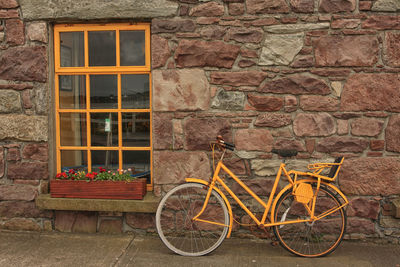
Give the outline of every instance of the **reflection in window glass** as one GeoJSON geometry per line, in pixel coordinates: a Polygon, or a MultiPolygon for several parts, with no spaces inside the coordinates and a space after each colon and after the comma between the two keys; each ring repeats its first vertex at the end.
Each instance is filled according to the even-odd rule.
{"type": "Polygon", "coordinates": [[[138,147],[150,147],[150,118],[149,113],[122,113],[122,130],[123,146],[138,147]]]}
{"type": "Polygon", "coordinates": [[[121,66],[145,66],[145,31],[120,31],[120,62],[121,66]]]}
{"type": "Polygon", "coordinates": [[[146,178],[149,183],[151,182],[150,177],[150,151],[123,151],[123,169],[128,170],[126,169],[131,169],[134,176],[146,178]]]}
{"type": "Polygon", "coordinates": [[[118,94],[117,75],[90,75],[90,98],[91,108],[96,109],[118,108],[118,94]]]}
{"type": "Polygon", "coordinates": [[[119,169],[118,161],[119,163],[118,151],[104,150],[92,150],[91,152],[92,166],[92,171],[94,171],[99,172],[99,168],[101,167],[111,171],[116,171],[119,169]]]}
{"type": "Polygon", "coordinates": [[[60,67],[80,67],[84,66],[84,32],[60,32],[60,67]]]}
{"type": "Polygon", "coordinates": [[[89,66],[116,66],[116,36],[115,31],[88,31],[89,51],[89,66]]]}
{"type": "Polygon", "coordinates": [[[91,146],[104,146],[108,147],[113,146],[118,146],[118,117],[117,113],[92,113],[90,117],[91,123],[91,146]]]}
{"type": "Polygon", "coordinates": [[[136,109],[148,109],[149,107],[149,75],[147,74],[137,74],[135,75],[121,75],[122,103],[122,108],[129,109],[127,108],[136,109]]]}
{"type": "Polygon", "coordinates": [[[73,169],[76,171],[83,171],[87,172],[88,168],[87,157],[87,153],[86,151],[74,150],[62,150],[61,153],[61,167],[62,171],[68,171],[69,169],[73,169]]]}
{"type": "Polygon", "coordinates": [[[86,137],[87,133],[86,122],[86,113],[60,113],[60,144],[63,146],[86,146],[86,137]]]}
{"type": "Polygon", "coordinates": [[[59,98],[60,108],[65,109],[86,109],[86,77],[83,75],[59,75],[59,98]]]}

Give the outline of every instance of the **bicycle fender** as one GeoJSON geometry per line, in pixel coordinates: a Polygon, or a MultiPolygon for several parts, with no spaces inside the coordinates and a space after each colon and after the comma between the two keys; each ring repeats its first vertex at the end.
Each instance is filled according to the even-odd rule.
{"type": "MultiPolygon", "coordinates": [[[[228,234],[227,234],[226,238],[230,238],[232,229],[233,221],[233,215],[231,206],[227,198],[226,197],[218,188],[214,187],[213,190],[214,190],[218,193],[219,193],[225,202],[226,206],[227,206],[230,219],[229,226],[228,234]]],[[[208,182],[200,179],[194,178],[187,178],[184,180],[188,183],[197,183],[202,184],[206,186],[208,186],[208,182]]]]}
{"type": "MultiPolygon", "coordinates": [[[[292,187],[293,187],[293,184],[289,184],[283,188],[278,194],[277,196],[276,196],[271,209],[271,223],[275,223],[274,218],[275,211],[276,205],[278,201],[283,194],[285,192],[292,187]]],[[[346,206],[349,203],[347,198],[336,186],[326,182],[322,181],[321,180],[321,184],[323,184],[331,188],[331,189],[339,194],[345,202],[346,206]]],[[[318,182],[318,180],[314,179],[303,179],[305,180],[300,180],[295,183],[296,184],[307,182],[318,182]]]]}

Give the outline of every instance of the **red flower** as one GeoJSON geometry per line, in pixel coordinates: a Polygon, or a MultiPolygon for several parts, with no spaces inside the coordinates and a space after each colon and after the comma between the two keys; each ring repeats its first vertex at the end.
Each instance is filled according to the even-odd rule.
{"type": "Polygon", "coordinates": [[[85,177],[90,179],[91,180],[92,180],[96,177],[98,173],[94,172],[86,174],[86,176],[85,177]]]}
{"type": "Polygon", "coordinates": [[[57,180],[58,179],[68,178],[68,175],[64,172],[60,173],[59,172],[56,176],[57,180]]]}
{"type": "Polygon", "coordinates": [[[100,173],[106,172],[106,169],[105,169],[101,167],[99,169],[100,173]]]}
{"type": "Polygon", "coordinates": [[[73,169],[69,169],[68,173],[71,174],[75,174],[75,171],[73,169]]]}

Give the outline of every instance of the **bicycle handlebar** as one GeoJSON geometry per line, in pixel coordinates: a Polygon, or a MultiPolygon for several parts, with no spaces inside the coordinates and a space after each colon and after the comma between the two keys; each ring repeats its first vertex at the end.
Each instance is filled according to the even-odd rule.
{"type": "Polygon", "coordinates": [[[217,139],[217,143],[222,147],[229,150],[233,151],[235,147],[235,145],[230,143],[225,142],[222,137],[221,135],[218,135],[216,139],[217,139]]]}

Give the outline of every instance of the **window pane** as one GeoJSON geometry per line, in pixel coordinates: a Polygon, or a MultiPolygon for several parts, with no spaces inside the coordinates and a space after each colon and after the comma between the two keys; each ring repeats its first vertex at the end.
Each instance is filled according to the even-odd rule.
{"type": "Polygon", "coordinates": [[[116,36],[115,31],[88,31],[89,51],[89,66],[116,66],[116,36]]]}
{"type": "Polygon", "coordinates": [[[120,31],[120,62],[121,66],[145,66],[145,31],[120,31]]]}
{"type": "Polygon", "coordinates": [[[86,109],[86,77],[82,75],[78,76],[72,75],[59,75],[59,94],[60,108],[65,109],[86,109]]]}
{"type": "Polygon", "coordinates": [[[121,75],[122,104],[122,108],[129,109],[127,108],[136,109],[147,109],[150,107],[149,102],[149,74],[139,74],[135,75],[121,75]]]}
{"type": "Polygon", "coordinates": [[[136,147],[150,147],[150,117],[149,113],[122,113],[122,124],[123,146],[136,147]]]}
{"type": "Polygon", "coordinates": [[[81,150],[76,151],[62,150],[61,153],[61,167],[62,171],[68,171],[69,169],[73,169],[76,171],[83,171],[87,172],[88,168],[87,159],[87,151],[79,151],[81,150]]]}
{"type": "Polygon", "coordinates": [[[119,163],[118,151],[114,151],[106,150],[108,151],[102,150],[93,150],[91,151],[92,163],[92,171],[99,172],[99,168],[101,167],[107,169],[105,170],[116,171],[119,167],[118,161],[119,163]]]}
{"type": "Polygon", "coordinates": [[[91,108],[96,109],[101,109],[118,108],[118,94],[117,75],[90,75],[90,96],[91,108]]]}
{"type": "Polygon", "coordinates": [[[135,176],[147,178],[148,183],[151,183],[150,174],[150,151],[123,151],[123,169],[132,169],[132,172],[135,176]]]}
{"type": "Polygon", "coordinates": [[[60,32],[60,67],[80,67],[84,66],[84,32],[60,32]]]}
{"type": "Polygon", "coordinates": [[[86,119],[86,113],[60,113],[60,140],[61,146],[87,146],[86,134],[87,136],[86,119]]]}
{"type": "Polygon", "coordinates": [[[113,146],[118,146],[118,117],[117,113],[92,113],[90,117],[91,119],[91,146],[104,146],[108,147],[113,146]]]}

